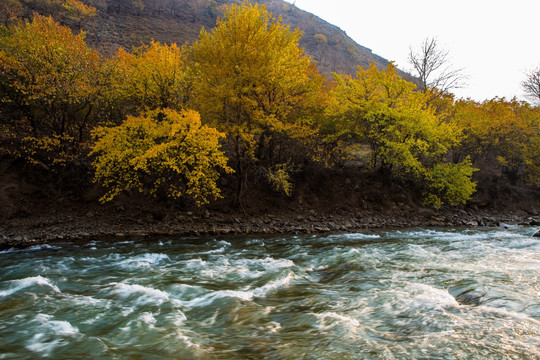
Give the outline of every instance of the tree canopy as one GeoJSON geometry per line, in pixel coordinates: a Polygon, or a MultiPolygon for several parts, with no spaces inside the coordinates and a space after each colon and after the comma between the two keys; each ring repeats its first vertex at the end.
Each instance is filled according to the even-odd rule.
{"type": "MultiPolygon", "coordinates": [[[[451,71],[433,78],[446,64],[446,52],[440,52],[434,40],[424,42],[422,53],[409,55],[420,75],[421,87],[400,77],[392,62],[382,70],[373,65],[365,69],[359,67],[356,75],[336,74],[328,79],[318,73],[317,66],[299,46],[301,33],[284,25],[263,6],[246,2],[228,6],[214,28],[201,30],[198,40],[192,45],[163,44],[155,41],[130,49],[119,49],[113,57],[107,59],[86,45],[84,31],[76,34],[50,17],[36,14],[31,21],[16,20],[19,1],[11,0],[3,5],[11,10],[0,30],[0,151],[46,167],[75,160],[92,165],[95,171],[94,180],[104,186],[106,193],[101,200],[110,201],[125,190],[157,196],[191,199],[200,206],[222,195],[217,182],[220,176],[233,173],[237,180],[233,202],[239,206],[245,187],[250,181],[260,181],[289,197],[295,196],[295,176],[310,165],[340,169],[350,160],[360,158],[359,173],[376,175],[385,182],[400,182],[423,194],[425,203],[437,207],[464,203],[470,199],[481,176],[473,177],[475,171],[507,179],[511,183],[540,184],[540,108],[528,103],[497,98],[480,102],[455,98],[449,91],[459,79],[459,74],[451,71]]],[[[40,2],[43,7],[61,6],[74,22],[95,15],[95,9],[83,6],[76,0],[40,2]]],[[[525,85],[534,91],[534,72],[525,85]]],[[[320,42],[331,41],[317,34],[313,36],[320,42]]]]}

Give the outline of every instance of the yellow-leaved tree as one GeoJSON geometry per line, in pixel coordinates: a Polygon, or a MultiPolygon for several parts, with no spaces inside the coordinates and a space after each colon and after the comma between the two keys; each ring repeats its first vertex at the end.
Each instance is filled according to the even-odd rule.
{"type": "Polygon", "coordinates": [[[209,197],[220,197],[220,191],[216,183],[221,171],[226,172],[232,171],[227,165],[227,159],[220,149],[219,140],[225,135],[215,129],[202,124],[198,113],[192,110],[187,110],[179,112],[171,109],[160,109],[146,112],[140,116],[130,116],[118,127],[98,127],[93,133],[97,140],[93,147],[95,179],[107,189],[107,193],[101,198],[102,202],[110,201],[124,190],[133,190],[157,196],[161,190],[171,198],[187,197],[194,199],[198,205],[207,204],[209,197]]]}
{"type": "Polygon", "coordinates": [[[512,184],[521,179],[527,179],[536,184],[540,184],[540,108],[514,99],[510,100],[495,98],[481,103],[470,100],[462,100],[456,103],[455,119],[464,130],[463,152],[471,153],[474,159],[484,167],[486,171],[495,169],[503,173],[512,184]]]}
{"type": "Polygon", "coordinates": [[[245,2],[240,5],[234,4],[227,8],[223,19],[218,19],[217,26],[209,32],[203,29],[198,39],[193,45],[190,52],[193,71],[193,105],[210,124],[227,133],[227,138],[238,180],[235,203],[239,204],[249,167],[264,168],[270,181],[278,188],[290,194],[291,184],[287,171],[294,166],[289,146],[314,136],[314,132],[301,114],[303,109],[313,98],[313,94],[320,88],[321,78],[312,62],[299,46],[300,32],[291,30],[272,17],[264,6],[245,2]]]}
{"type": "Polygon", "coordinates": [[[394,66],[391,62],[385,70],[378,70],[373,63],[369,69],[358,68],[355,79],[348,75],[335,75],[336,87],[333,92],[333,103],[328,109],[328,115],[336,123],[327,137],[327,141],[337,141],[342,138],[352,139],[360,144],[368,144],[371,149],[371,167],[378,169],[382,176],[407,176],[424,184],[426,202],[438,207],[445,203],[462,203],[469,199],[475,190],[475,183],[471,181],[473,170],[469,157],[457,164],[449,163],[447,159],[450,150],[460,143],[461,137],[460,129],[454,123],[446,121],[447,115],[428,106],[428,94],[415,91],[415,85],[398,76],[394,66]]]}
{"type": "Polygon", "coordinates": [[[120,98],[124,108],[133,110],[162,108],[183,109],[187,103],[189,92],[189,82],[187,77],[185,51],[175,44],[169,45],[153,41],[148,45],[144,45],[134,49],[133,53],[129,53],[120,48],[111,63],[114,70],[112,90],[114,97],[120,98]]]}
{"type": "Polygon", "coordinates": [[[101,70],[102,63],[96,51],[89,48],[84,41],[85,33],[74,35],[70,29],[57,23],[50,17],[44,17],[36,14],[31,22],[21,22],[4,28],[0,36],[0,97],[3,104],[3,122],[22,138],[28,135],[29,156],[41,147],[56,147],[56,153],[64,151],[68,143],[78,144],[82,141],[90,125],[96,120],[95,113],[104,81],[101,70]]]}

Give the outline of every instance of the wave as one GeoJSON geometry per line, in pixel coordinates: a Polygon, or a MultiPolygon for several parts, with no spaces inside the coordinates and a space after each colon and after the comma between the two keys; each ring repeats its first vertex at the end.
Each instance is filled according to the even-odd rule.
{"type": "Polygon", "coordinates": [[[63,247],[46,244],[42,244],[40,245],[36,245],[28,247],[29,248],[17,249],[12,247],[2,251],[0,251],[0,254],[6,254],[16,252],[38,251],[41,250],[54,250],[63,249],[61,248],[63,247]]]}
{"type": "Polygon", "coordinates": [[[6,290],[0,292],[0,297],[5,297],[13,294],[23,289],[33,286],[45,286],[50,288],[59,294],[61,292],[57,286],[55,285],[48,279],[39,275],[38,276],[21,279],[17,280],[13,280],[10,282],[12,286],[6,290]]]}
{"type": "Polygon", "coordinates": [[[354,233],[348,233],[350,234],[346,234],[337,236],[338,237],[344,237],[347,239],[359,240],[366,239],[377,239],[381,238],[381,236],[377,234],[372,234],[354,233]]]}
{"type": "Polygon", "coordinates": [[[253,289],[239,290],[220,290],[211,292],[187,301],[181,301],[182,305],[188,307],[202,307],[210,305],[216,300],[226,298],[234,298],[246,301],[250,301],[258,297],[265,297],[269,292],[274,291],[290,284],[290,283],[295,277],[294,273],[290,272],[287,276],[273,281],[271,281],[264,285],[253,289]]]}
{"type": "Polygon", "coordinates": [[[406,286],[402,295],[401,299],[404,303],[409,305],[414,308],[433,309],[431,310],[446,308],[456,308],[460,306],[456,299],[446,290],[440,289],[429,285],[416,283],[413,283],[406,286]]]}
{"type": "Polygon", "coordinates": [[[0,251],[0,254],[6,254],[18,251],[14,248],[12,247],[10,248],[9,248],[5,250],[0,251]]]}
{"type": "Polygon", "coordinates": [[[226,290],[220,290],[213,292],[209,293],[202,296],[189,301],[183,301],[182,304],[188,307],[200,307],[207,306],[213,303],[215,300],[225,298],[235,298],[246,301],[251,301],[254,297],[254,293],[250,291],[226,290]]]}
{"type": "Polygon", "coordinates": [[[328,330],[333,328],[339,325],[347,328],[350,332],[354,332],[361,326],[360,322],[356,319],[352,317],[344,315],[339,314],[335,312],[326,312],[322,313],[312,313],[319,321],[318,327],[322,330],[328,330]]]}
{"type": "Polygon", "coordinates": [[[66,345],[68,342],[65,338],[81,336],[78,328],[72,325],[68,321],[60,320],[51,320],[54,316],[40,313],[31,321],[38,324],[38,325],[34,327],[35,333],[27,342],[25,348],[30,351],[42,354],[43,356],[47,357],[51,356],[52,351],[59,347],[66,345]]]}
{"type": "Polygon", "coordinates": [[[34,321],[39,323],[42,327],[47,329],[51,331],[54,335],[59,336],[71,336],[79,334],[79,329],[71,325],[68,321],[58,320],[50,320],[54,317],[52,315],[42,314],[41,313],[36,315],[34,321]]]}
{"type": "Polygon", "coordinates": [[[136,256],[123,260],[119,262],[119,266],[123,267],[132,268],[147,267],[151,267],[159,265],[170,260],[169,256],[164,254],[156,253],[148,253],[136,256]]]}
{"type": "Polygon", "coordinates": [[[154,288],[136,284],[116,283],[110,283],[113,286],[112,293],[117,295],[123,299],[136,298],[135,302],[137,305],[152,304],[160,305],[166,302],[172,303],[176,305],[181,305],[181,302],[170,297],[169,293],[154,288]]]}

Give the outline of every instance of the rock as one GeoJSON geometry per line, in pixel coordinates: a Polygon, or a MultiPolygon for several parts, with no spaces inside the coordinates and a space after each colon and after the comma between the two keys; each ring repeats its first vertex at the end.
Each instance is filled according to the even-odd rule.
{"type": "Polygon", "coordinates": [[[536,231],[533,235],[533,237],[537,237],[540,238],[540,230],[536,231]]]}
{"type": "Polygon", "coordinates": [[[435,216],[436,214],[435,210],[428,208],[421,208],[418,210],[418,214],[423,217],[428,218],[435,216]]]}

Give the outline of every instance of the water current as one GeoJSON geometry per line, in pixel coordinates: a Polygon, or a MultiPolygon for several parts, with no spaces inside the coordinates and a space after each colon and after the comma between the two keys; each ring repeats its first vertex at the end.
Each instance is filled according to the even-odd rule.
{"type": "Polygon", "coordinates": [[[0,359],[30,359],[48,357],[58,359],[435,359],[540,359],[540,240],[532,237],[533,228],[511,227],[479,230],[459,229],[386,231],[335,235],[271,237],[165,238],[144,241],[105,241],[57,246],[46,245],[22,250],[8,250],[0,253],[0,359]]]}

